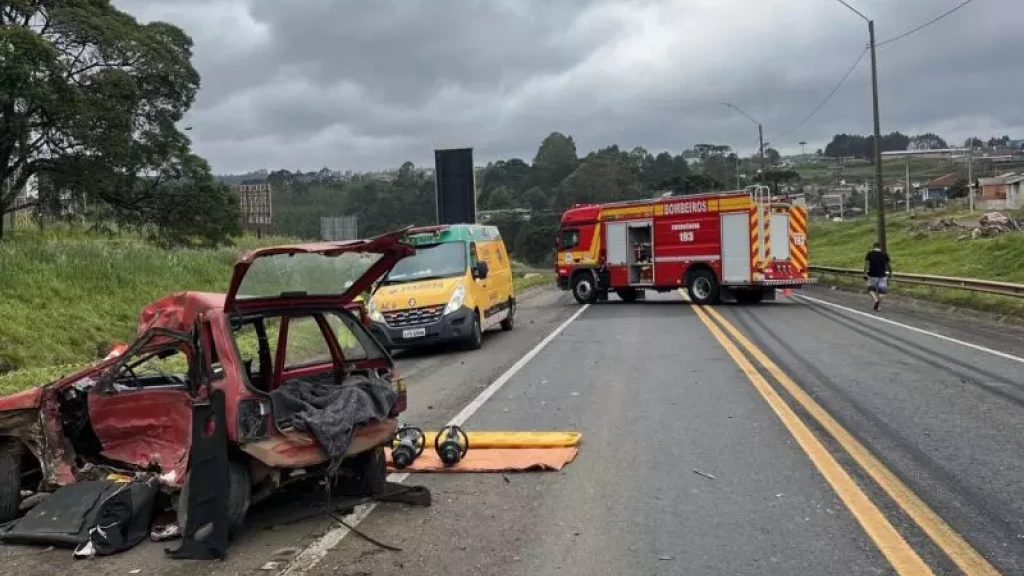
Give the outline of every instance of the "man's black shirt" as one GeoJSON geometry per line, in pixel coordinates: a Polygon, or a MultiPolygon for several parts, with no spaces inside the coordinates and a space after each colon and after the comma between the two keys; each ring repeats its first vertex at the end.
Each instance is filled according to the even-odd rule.
{"type": "Polygon", "coordinates": [[[865,259],[868,264],[868,276],[878,278],[886,276],[886,272],[890,261],[889,256],[884,252],[880,250],[872,250],[867,253],[865,259]]]}

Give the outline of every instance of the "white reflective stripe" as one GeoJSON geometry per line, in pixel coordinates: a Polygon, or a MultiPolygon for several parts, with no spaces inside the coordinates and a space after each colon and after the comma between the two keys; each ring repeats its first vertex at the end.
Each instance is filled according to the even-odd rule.
{"type": "Polygon", "coordinates": [[[718,261],[722,258],[718,255],[699,255],[697,256],[661,256],[653,258],[655,263],[680,262],[711,262],[718,261]]]}

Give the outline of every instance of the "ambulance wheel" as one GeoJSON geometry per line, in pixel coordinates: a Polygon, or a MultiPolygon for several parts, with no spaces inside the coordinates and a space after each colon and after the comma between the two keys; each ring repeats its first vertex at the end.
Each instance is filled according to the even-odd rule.
{"type": "Polygon", "coordinates": [[[717,303],[720,293],[720,287],[714,273],[706,269],[700,269],[689,274],[687,281],[687,291],[691,301],[699,305],[703,305],[717,303]]]}
{"type": "Polygon", "coordinates": [[[618,297],[624,302],[631,303],[637,301],[637,290],[632,288],[625,288],[623,289],[616,289],[615,292],[618,297]]]}
{"type": "Polygon", "coordinates": [[[505,319],[501,321],[500,326],[503,331],[511,331],[514,327],[514,316],[516,308],[515,300],[511,299],[509,301],[509,310],[508,315],[505,319]]]}
{"type": "Polygon", "coordinates": [[[479,313],[474,312],[473,323],[471,330],[471,334],[465,344],[466,349],[471,350],[479,350],[482,346],[483,342],[482,327],[481,321],[479,313]]]}
{"type": "Polygon", "coordinates": [[[595,277],[589,272],[579,272],[573,277],[572,284],[572,293],[577,302],[581,304],[591,304],[597,301],[598,292],[595,283],[595,277]]]}
{"type": "Polygon", "coordinates": [[[734,294],[737,303],[742,304],[756,304],[761,303],[764,297],[763,291],[759,290],[736,290],[734,294]]]}

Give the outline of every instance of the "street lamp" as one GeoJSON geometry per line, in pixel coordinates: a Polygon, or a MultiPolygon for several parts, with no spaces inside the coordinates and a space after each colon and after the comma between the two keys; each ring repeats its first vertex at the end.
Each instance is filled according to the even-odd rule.
{"type": "Polygon", "coordinates": [[[762,124],[753,118],[735,105],[728,103],[723,103],[723,105],[739,113],[758,126],[759,138],[759,155],[761,167],[759,171],[760,173],[764,173],[765,166],[763,132],[762,124]]]}
{"type": "Polygon", "coordinates": [[[872,81],[874,136],[875,187],[877,193],[877,237],[882,249],[887,249],[883,191],[882,180],[881,149],[881,138],[877,75],[876,48],[874,22],[849,4],[844,0],[836,0],[840,3],[867,22],[870,42],[872,81]]]}

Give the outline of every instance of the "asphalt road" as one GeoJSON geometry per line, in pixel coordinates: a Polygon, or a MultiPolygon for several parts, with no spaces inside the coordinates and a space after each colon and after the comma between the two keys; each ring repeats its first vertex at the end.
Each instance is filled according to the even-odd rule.
{"type": "MultiPolygon", "coordinates": [[[[967,320],[940,311],[886,307],[879,316],[867,311],[866,297],[818,290],[758,306],[722,306],[700,313],[672,293],[634,304],[612,302],[591,306],[519,369],[466,422],[467,429],[579,429],[585,438],[578,458],[561,472],[515,474],[411,475],[405,483],[427,485],[435,495],[432,508],[380,505],[358,524],[359,530],[402,551],[386,551],[352,534],[327,548],[334,522],[321,516],[303,519],[303,505],[277,504],[260,508],[223,563],[165,561],[161,546],[148,543],[117,557],[75,562],[67,552],[0,546],[0,572],[27,576],[60,573],[119,574],[273,574],[287,568],[295,553],[312,545],[326,552],[318,562],[294,574],[326,575],[453,574],[909,574],[1024,574],[1024,450],[1024,329],[967,320]],[[277,570],[259,570],[273,560],[277,570]]],[[[433,428],[446,422],[580,308],[564,294],[546,290],[522,303],[514,332],[489,334],[481,352],[405,355],[399,362],[410,383],[410,422],[433,428]]]]}

